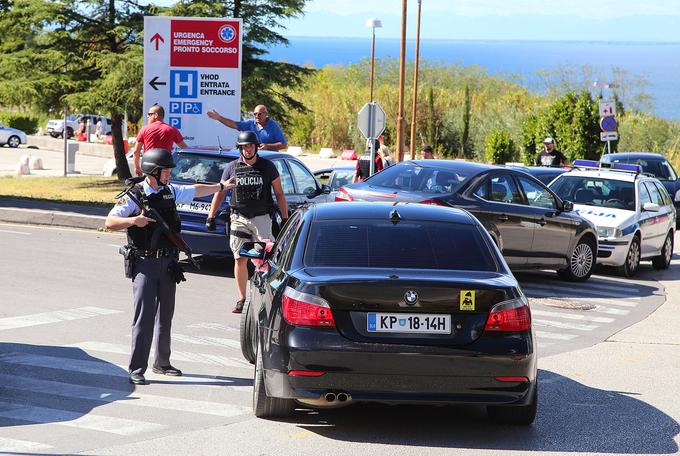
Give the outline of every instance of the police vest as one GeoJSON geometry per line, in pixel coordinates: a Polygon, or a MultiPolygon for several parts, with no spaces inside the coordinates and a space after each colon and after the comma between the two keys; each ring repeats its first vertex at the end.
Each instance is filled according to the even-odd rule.
{"type": "Polygon", "coordinates": [[[273,201],[271,195],[271,182],[269,178],[261,173],[261,171],[243,161],[239,161],[236,165],[235,172],[235,182],[236,186],[232,192],[230,202],[230,208],[234,211],[250,218],[261,215],[268,214],[273,206],[273,201]]]}
{"type": "MultiPolygon", "coordinates": [[[[149,195],[145,195],[141,184],[137,184],[132,190],[137,198],[146,206],[155,209],[174,232],[179,233],[181,230],[181,222],[176,209],[176,204],[174,195],[169,187],[165,186],[159,192],[149,195]]],[[[158,223],[151,222],[142,228],[135,226],[129,227],[127,231],[128,243],[134,245],[137,249],[144,250],[153,250],[165,248],[174,248],[175,246],[163,233],[158,223]]]]}
{"type": "Polygon", "coordinates": [[[362,155],[359,159],[358,164],[358,177],[362,180],[369,177],[370,169],[371,158],[370,154],[366,155],[362,155]]]}

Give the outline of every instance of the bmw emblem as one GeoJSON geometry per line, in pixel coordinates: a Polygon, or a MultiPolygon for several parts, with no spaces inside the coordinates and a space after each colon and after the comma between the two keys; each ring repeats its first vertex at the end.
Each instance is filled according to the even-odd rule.
{"type": "Polygon", "coordinates": [[[405,293],[404,298],[406,304],[411,305],[415,305],[418,301],[418,295],[414,290],[410,290],[405,293]]]}

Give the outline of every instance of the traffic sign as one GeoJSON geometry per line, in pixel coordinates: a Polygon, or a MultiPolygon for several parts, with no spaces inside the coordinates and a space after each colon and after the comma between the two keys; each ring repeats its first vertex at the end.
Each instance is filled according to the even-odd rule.
{"type": "Polygon", "coordinates": [[[380,105],[376,102],[369,103],[366,103],[358,113],[358,127],[365,138],[376,138],[382,134],[385,128],[386,118],[386,114],[380,105]]]}
{"type": "Polygon", "coordinates": [[[180,129],[187,145],[217,145],[218,141],[228,148],[235,144],[237,131],[223,128],[205,114],[214,109],[226,118],[241,120],[241,67],[242,19],[208,18],[192,18],[157,16],[146,16],[144,20],[145,47],[144,52],[144,113],[155,103],[161,104],[167,114],[164,121],[180,129]]]}
{"type": "Polygon", "coordinates": [[[610,101],[600,100],[599,103],[599,113],[601,117],[614,116],[616,115],[616,104],[614,101],[610,101]]]}
{"type": "Polygon", "coordinates": [[[614,131],[612,132],[604,131],[606,132],[601,132],[600,137],[602,142],[619,140],[618,139],[618,133],[614,131]]]}
{"type": "Polygon", "coordinates": [[[605,116],[607,117],[602,117],[600,120],[600,126],[602,131],[607,132],[613,132],[617,130],[618,125],[616,119],[612,116],[605,116]]]}

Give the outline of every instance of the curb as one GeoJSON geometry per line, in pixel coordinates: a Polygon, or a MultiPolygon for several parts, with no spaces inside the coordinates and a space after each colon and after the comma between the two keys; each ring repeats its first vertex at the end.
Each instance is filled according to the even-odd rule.
{"type": "Polygon", "coordinates": [[[97,230],[103,230],[108,209],[98,207],[82,206],[38,200],[25,200],[0,198],[0,222],[35,225],[68,227],[75,228],[97,230]]]}

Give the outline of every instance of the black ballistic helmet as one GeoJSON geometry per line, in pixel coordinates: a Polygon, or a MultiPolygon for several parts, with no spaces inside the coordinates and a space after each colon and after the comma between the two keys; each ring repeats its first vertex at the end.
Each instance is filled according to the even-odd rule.
{"type": "Polygon", "coordinates": [[[144,152],[141,161],[142,173],[149,175],[166,168],[173,168],[176,166],[171,153],[165,149],[159,148],[154,148],[144,152]]]}
{"type": "Polygon", "coordinates": [[[249,144],[253,144],[258,145],[260,144],[259,140],[255,132],[251,131],[243,131],[239,133],[236,145],[241,146],[249,144]]]}

